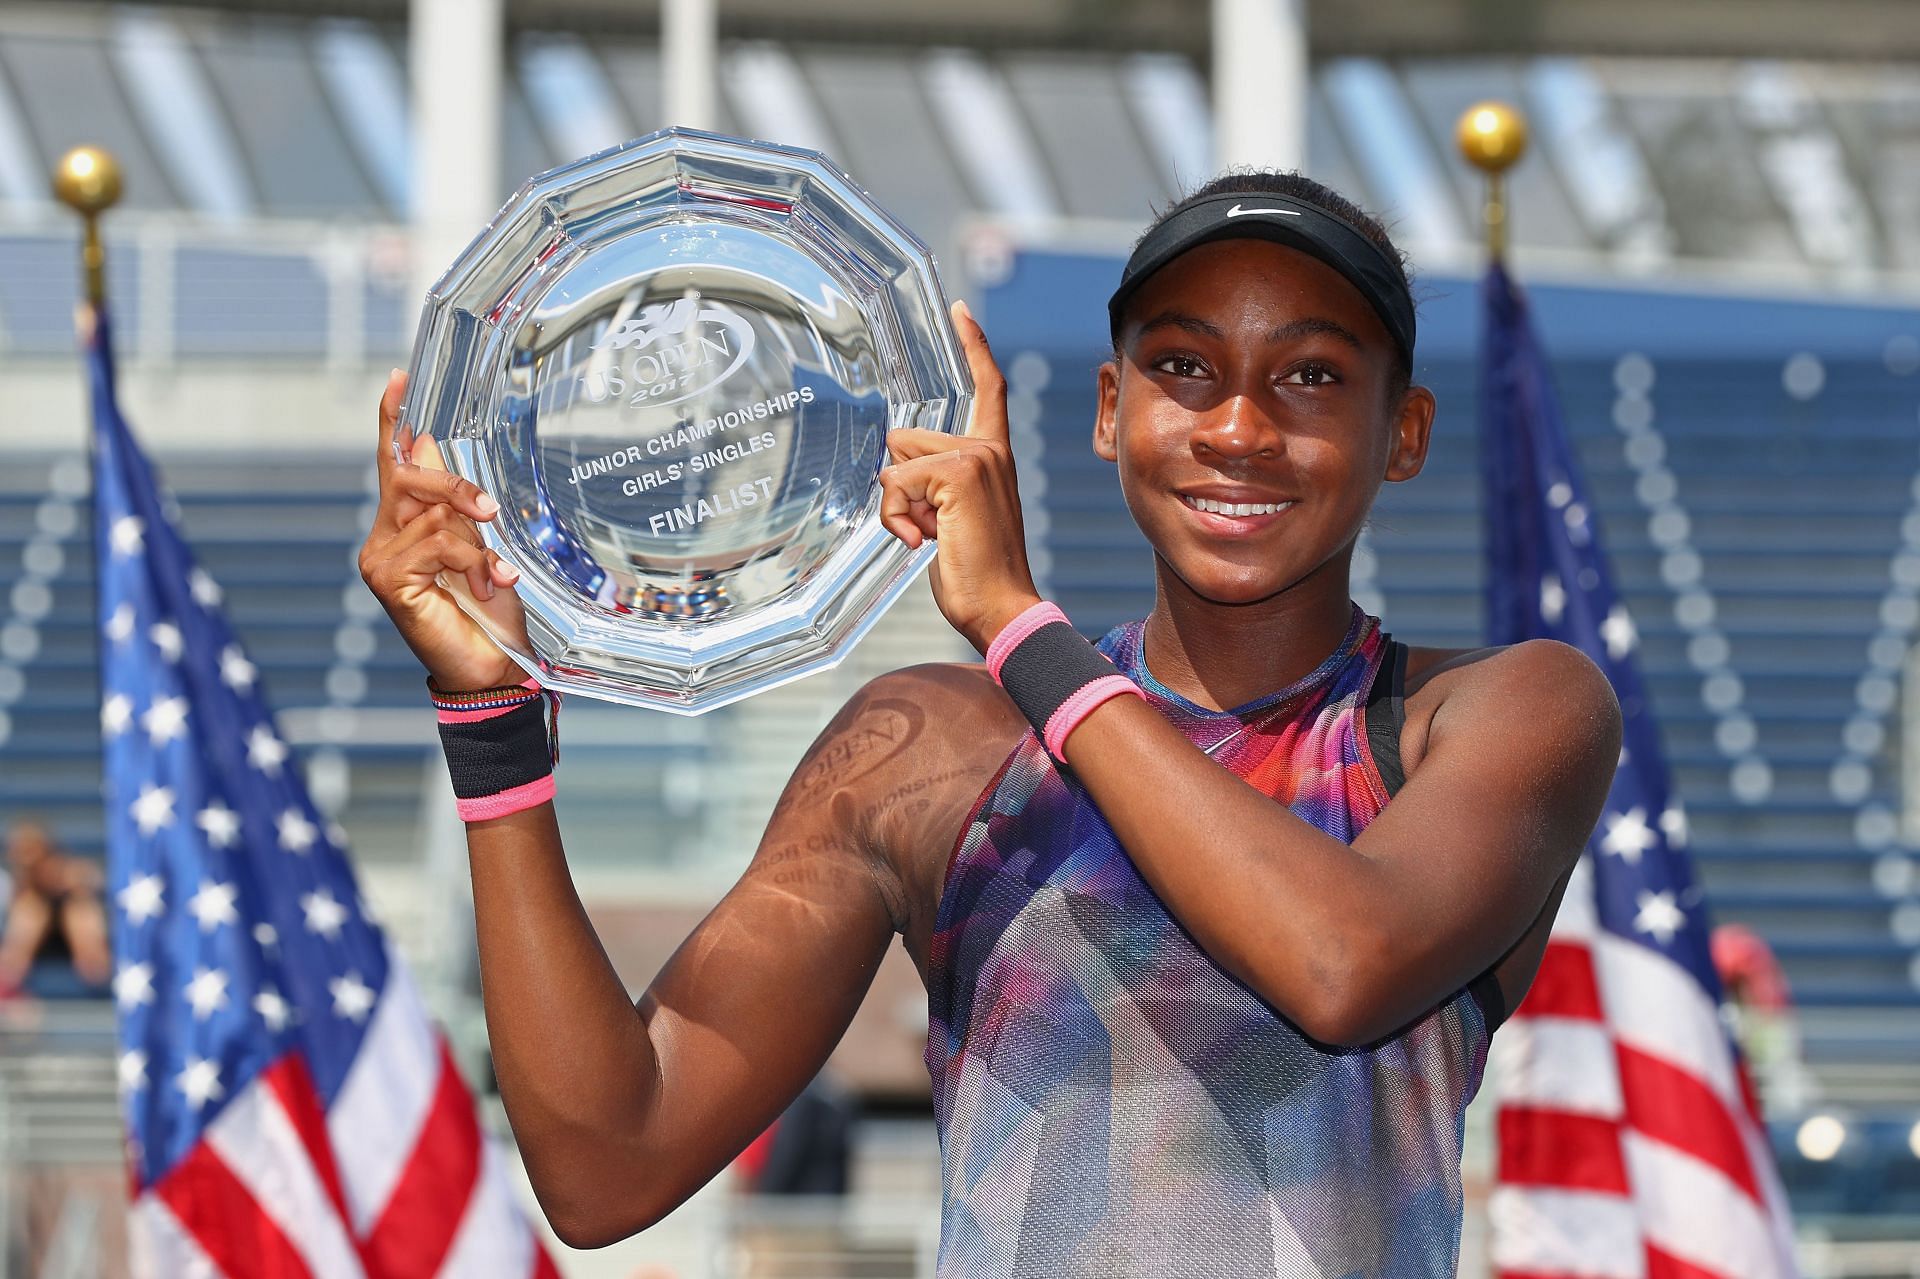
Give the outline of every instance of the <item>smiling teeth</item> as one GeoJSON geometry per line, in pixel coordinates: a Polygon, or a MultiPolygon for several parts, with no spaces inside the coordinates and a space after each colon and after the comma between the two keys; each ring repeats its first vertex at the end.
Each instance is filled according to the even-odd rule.
{"type": "Polygon", "coordinates": [[[1184,496],[1182,500],[1192,508],[1200,511],[1231,516],[1247,516],[1276,513],[1290,506],[1292,502],[1264,503],[1226,503],[1205,498],[1184,496]]]}

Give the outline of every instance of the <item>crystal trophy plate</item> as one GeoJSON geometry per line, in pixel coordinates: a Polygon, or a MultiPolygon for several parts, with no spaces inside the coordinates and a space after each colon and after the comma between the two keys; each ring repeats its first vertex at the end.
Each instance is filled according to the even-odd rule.
{"type": "Polygon", "coordinates": [[[890,428],[964,431],[973,390],[929,251],[828,159],[812,152],[673,128],[531,178],[429,292],[413,355],[400,449],[426,465],[444,465],[494,495],[503,510],[480,530],[488,545],[522,571],[516,592],[477,602],[448,574],[442,583],[532,675],[551,688],[687,714],[700,713],[837,663],[925,565],[931,547],[912,552],[878,524],[879,483],[890,428]]]}

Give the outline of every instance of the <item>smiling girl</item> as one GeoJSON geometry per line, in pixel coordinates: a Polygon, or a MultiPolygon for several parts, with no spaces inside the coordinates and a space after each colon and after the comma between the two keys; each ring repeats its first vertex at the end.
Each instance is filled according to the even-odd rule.
{"type": "Polygon", "coordinates": [[[1573,649],[1543,640],[1501,649],[1443,650],[1399,644],[1349,599],[1349,561],[1380,484],[1416,476],[1428,449],[1435,399],[1410,381],[1416,320],[1400,258],[1379,224],[1327,189],[1293,174],[1219,179],[1164,214],[1139,241],[1110,304],[1114,355],[1101,369],[1093,439],[1154,551],[1154,611],[1091,645],[1035,593],[1026,558],[1001,378],[978,325],[954,310],[979,392],[969,435],[895,431],[883,482],[882,522],[909,546],[936,539],[935,601],[987,663],[916,667],[875,679],[839,713],[797,768],[749,868],[634,1004],[607,960],[569,879],[544,775],[545,731],[515,668],[433,582],[443,569],[504,588],[516,580],[471,531],[497,509],[469,483],[389,456],[403,378],[382,399],[382,504],[362,571],[431,675],[468,824],[486,1010],[501,1092],[540,1201],[563,1240],[586,1247],[624,1237],[669,1213],[780,1113],[834,1048],[896,933],[929,990],[928,1061],[944,1166],[941,1276],[1451,1276],[1460,1239],[1462,1112],[1479,1085],[1490,1034],[1532,981],[1562,889],[1604,799],[1619,749],[1619,715],[1605,678],[1573,649]],[[458,707],[507,706],[476,723],[458,707]]]}

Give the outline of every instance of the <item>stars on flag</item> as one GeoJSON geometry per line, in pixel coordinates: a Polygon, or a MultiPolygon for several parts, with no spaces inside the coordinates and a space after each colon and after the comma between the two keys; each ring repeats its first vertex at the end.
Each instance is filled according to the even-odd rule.
{"type": "Polygon", "coordinates": [[[175,797],[171,788],[156,786],[151,783],[143,783],[140,794],[130,806],[130,812],[143,836],[150,836],[173,823],[175,797]]]}
{"type": "Polygon", "coordinates": [[[278,1035],[291,1021],[291,1007],[275,988],[269,985],[263,986],[252,1002],[253,1010],[260,1016],[270,1032],[278,1035]]]}
{"type": "Polygon", "coordinates": [[[151,744],[157,747],[173,740],[184,738],[189,706],[186,697],[173,696],[157,700],[141,717],[141,722],[148,734],[151,744]]]}
{"type": "Polygon", "coordinates": [[[116,948],[112,987],[119,1021],[115,1064],[126,1105],[127,1147],[137,1193],[147,1190],[204,1144],[213,1117],[260,1082],[260,1071],[296,1051],[322,1097],[336,1093],[357,1056],[393,970],[385,939],[357,906],[354,872],[306,790],[296,754],[279,733],[262,698],[265,681],[224,616],[225,593],[210,571],[196,566],[165,499],[114,414],[96,417],[102,451],[97,501],[102,679],[98,713],[103,742],[116,948]],[[328,1034],[289,1040],[298,1028],[323,1023],[328,1034]]]}
{"type": "Polygon", "coordinates": [[[134,876],[116,896],[129,924],[137,926],[164,913],[164,878],[156,872],[134,876]]]}
{"type": "Polygon", "coordinates": [[[184,641],[178,626],[168,620],[155,623],[149,629],[148,634],[149,638],[164,659],[171,664],[179,663],[184,651],[184,641]]]}
{"type": "Polygon", "coordinates": [[[1634,921],[1635,930],[1651,935],[1662,946],[1669,944],[1676,933],[1686,925],[1685,914],[1678,905],[1672,892],[1664,891],[1657,892],[1643,891],[1637,895],[1638,912],[1634,921]]]}
{"type": "Polygon", "coordinates": [[[278,841],[282,849],[297,854],[305,854],[311,849],[318,835],[318,829],[297,808],[289,808],[280,815],[277,821],[278,841]]]}
{"type": "Polygon", "coordinates": [[[114,519],[110,527],[109,540],[111,551],[115,556],[126,557],[139,553],[144,545],[145,522],[140,518],[130,514],[114,519]]]}
{"type": "Polygon", "coordinates": [[[1592,531],[1589,522],[1589,512],[1584,504],[1576,501],[1568,503],[1561,512],[1570,540],[1577,546],[1585,545],[1591,541],[1592,531]]]}
{"type": "Polygon", "coordinates": [[[1564,614],[1567,596],[1565,589],[1558,576],[1553,574],[1547,574],[1541,580],[1539,608],[1542,618],[1550,625],[1557,625],[1564,614]]]}
{"type": "Polygon", "coordinates": [[[185,987],[183,992],[197,1020],[205,1021],[215,1012],[226,1006],[229,977],[224,970],[196,966],[194,977],[185,987]]]}
{"type": "Polygon", "coordinates": [[[216,608],[222,601],[223,593],[217,582],[203,568],[195,567],[189,575],[189,588],[193,599],[204,609],[216,608]]]}
{"type": "Polygon", "coordinates": [[[222,849],[231,847],[237,839],[240,829],[240,819],[237,813],[217,798],[208,803],[196,816],[196,825],[205,834],[210,845],[222,849]]]}
{"type": "Polygon", "coordinates": [[[238,923],[238,914],[236,909],[237,885],[231,882],[218,882],[211,880],[203,880],[199,889],[188,903],[187,909],[197,921],[202,932],[211,933],[221,926],[238,923]]]}
{"type": "Polygon", "coordinates": [[[266,724],[259,724],[250,732],[248,739],[248,762],[254,768],[270,776],[277,776],[288,754],[288,749],[266,724]]]}
{"type": "Polygon", "coordinates": [[[332,979],[328,982],[328,988],[333,997],[333,1010],[336,1015],[357,1023],[364,1021],[375,1001],[375,992],[364,983],[357,971],[349,971],[344,977],[332,979]]]}
{"type": "Polygon", "coordinates": [[[330,941],[337,940],[341,929],[348,917],[347,909],[336,900],[328,889],[323,887],[301,896],[300,902],[305,918],[305,925],[309,931],[330,941]]]}
{"type": "Polygon", "coordinates": [[[176,1077],[175,1082],[185,1096],[189,1107],[197,1112],[205,1107],[209,1101],[216,1100],[224,1096],[224,1089],[220,1083],[218,1063],[191,1054],[186,1057],[186,1066],[176,1077]]]}
{"type": "Polygon", "coordinates": [[[1690,828],[1683,806],[1676,801],[1669,804],[1660,816],[1659,824],[1671,847],[1678,849],[1686,846],[1689,840],[1690,828]]]}
{"type": "Polygon", "coordinates": [[[112,982],[116,1002],[123,1012],[154,1002],[153,965],[143,962],[121,964],[116,972],[112,982]]]}
{"type": "Polygon", "coordinates": [[[133,721],[133,702],[126,694],[115,693],[106,698],[101,704],[101,731],[106,738],[116,737],[127,729],[133,721]]]}
{"type": "Polygon", "coordinates": [[[1636,646],[1638,637],[1636,629],[1625,607],[1616,601],[1600,625],[1600,635],[1605,644],[1609,657],[1616,661],[1624,659],[1636,646]]]}
{"type": "Polygon", "coordinates": [[[1636,805],[1624,813],[1607,812],[1603,817],[1605,833],[1599,842],[1603,851],[1620,857],[1631,865],[1638,865],[1643,853],[1654,847],[1658,838],[1647,824],[1645,807],[1636,805]]]}
{"type": "Polygon", "coordinates": [[[255,682],[257,674],[256,668],[236,644],[224,647],[219,658],[221,679],[229,688],[242,693],[249,691],[255,682]]]}

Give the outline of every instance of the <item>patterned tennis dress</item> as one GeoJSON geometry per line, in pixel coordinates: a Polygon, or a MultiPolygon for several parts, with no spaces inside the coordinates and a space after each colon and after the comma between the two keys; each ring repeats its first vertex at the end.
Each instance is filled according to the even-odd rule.
{"type": "MultiPolygon", "coordinates": [[[[930,1027],[927,1054],[942,1150],[944,1201],[938,1273],[943,1279],[1098,1277],[1249,1279],[1422,1279],[1455,1274],[1460,1238],[1463,1110],[1480,1083],[1490,1031],[1503,1013],[1490,973],[1394,1036],[1363,1049],[1332,1050],[1314,1043],[1205,954],[1142,879],[1088,793],[1028,735],[981,797],[955,851],[939,908],[929,967],[930,1027]]],[[[1230,713],[1205,710],[1158,684],[1144,666],[1141,622],[1115,628],[1099,645],[1165,717],[1224,766],[1329,834],[1351,842],[1401,784],[1398,739],[1406,652],[1357,606],[1341,647],[1300,682],[1230,713]]]]}

